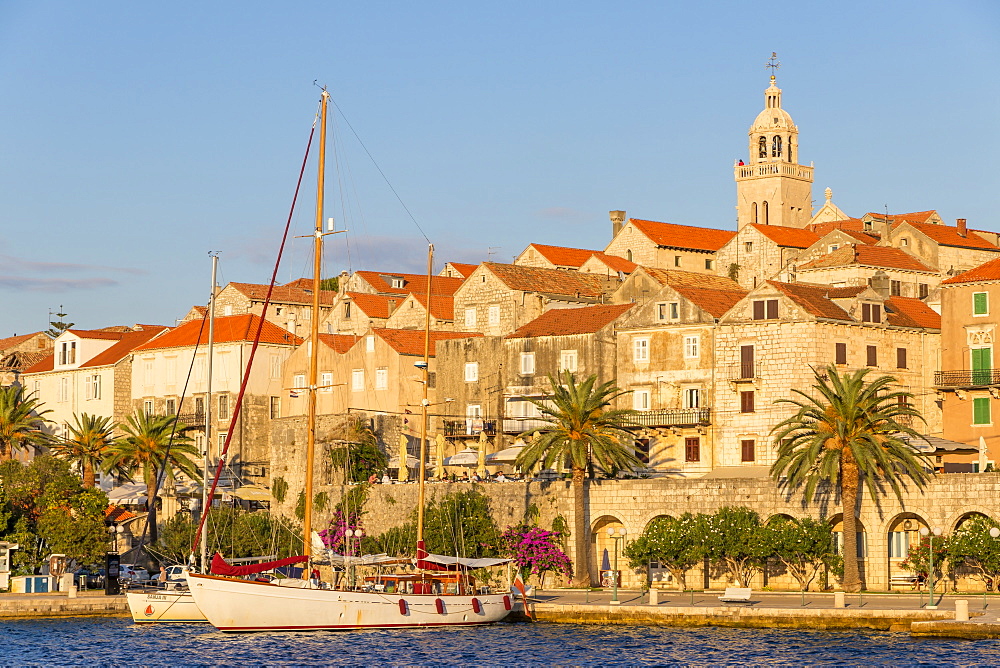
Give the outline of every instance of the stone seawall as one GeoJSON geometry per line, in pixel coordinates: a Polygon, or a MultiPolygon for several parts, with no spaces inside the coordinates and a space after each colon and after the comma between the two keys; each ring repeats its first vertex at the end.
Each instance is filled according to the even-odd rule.
{"type": "Polygon", "coordinates": [[[28,595],[14,594],[0,595],[0,618],[66,617],[89,616],[129,616],[126,596],[82,595],[76,598],[69,598],[64,594],[55,593],[42,595],[28,595]]]}

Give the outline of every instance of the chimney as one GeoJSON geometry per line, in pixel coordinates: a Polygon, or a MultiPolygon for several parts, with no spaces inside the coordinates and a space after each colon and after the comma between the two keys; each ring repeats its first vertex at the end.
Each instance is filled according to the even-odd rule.
{"type": "Polygon", "coordinates": [[[626,215],[626,211],[610,211],[609,213],[612,224],[612,238],[616,237],[622,229],[626,215]]]}
{"type": "Polygon", "coordinates": [[[967,237],[967,219],[963,218],[959,218],[956,220],[957,226],[957,230],[958,234],[962,237],[967,237]]]}

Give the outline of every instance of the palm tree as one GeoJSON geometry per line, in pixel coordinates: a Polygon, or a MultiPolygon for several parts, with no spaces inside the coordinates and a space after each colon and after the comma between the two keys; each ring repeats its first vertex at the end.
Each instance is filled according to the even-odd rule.
{"type": "Polygon", "coordinates": [[[23,387],[15,385],[0,388],[0,463],[12,459],[15,448],[22,448],[27,445],[47,445],[52,438],[42,430],[47,420],[43,417],[50,410],[40,411],[41,402],[35,397],[26,393],[23,387]]]}
{"type": "Polygon", "coordinates": [[[568,461],[571,467],[574,496],[574,539],[576,559],[575,586],[590,586],[590,564],[588,525],[585,516],[585,473],[594,464],[609,474],[641,465],[627,444],[633,439],[625,427],[635,410],[611,409],[612,402],[625,393],[608,381],[595,387],[597,376],[592,375],[578,385],[572,372],[564,371],[560,383],[550,375],[551,395],[546,400],[527,399],[539,408],[547,425],[526,431],[522,436],[528,443],[517,457],[516,463],[520,468],[529,469],[539,463],[545,468],[568,461]]]}
{"type": "Polygon", "coordinates": [[[93,488],[95,484],[95,469],[103,466],[104,462],[117,439],[112,435],[117,425],[111,418],[84,413],[80,415],[74,415],[74,424],[68,427],[69,437],[61,441],[55,441],[49,446],[54,455],[82,468],[83,488],[93,488]]]}
{"type": "Polygon", "coordinates": [[[897,497],[901,497],[904,477],[909,477],[919,489],[929,480],[929,461],[903,438],[920,439],[924,438],[904,423],[913,417],[924,419],[911,405],[912,393],[892,389],[897,379],[884,375],[867,383],[868,368],[841,375],[833,365],[815,371],[814,396],[798,389],[793,390],[802,399],[782,399],[775,403],[789,403],[798,407],[797,413],[773,427],[774,441],[778,448],[778,456],[770,471],[773,479],[785,478],[784,484],[790,488],[805,486],[805,497],[814,499],[822,494],[818,487],[821,482],[839,488],[843,513],[844,590],[852,592],[861,591],[857,554],[857,504],[859,487],[862,481],[872,498],[878,498],[882,481],[889,485],[897,497]]]}
{"type": "Polygon", "coordinates": [[[200,476],[196,458],[201,456],[185,433],[192,428],[179,423],[175,415],[150,415],[139,413],[127,417],[121,428],[125,435],[110,447],[104,463],[104,470],[120,469],[130,481],[138,470],[147,489],[149,514],[150,544],[157,542],[155,500],[152,496],[156,485],[157,476],[163,471],[165,481],[174,481],[175,471],[183,473],[193,480],[199,480],[200,476]]]}

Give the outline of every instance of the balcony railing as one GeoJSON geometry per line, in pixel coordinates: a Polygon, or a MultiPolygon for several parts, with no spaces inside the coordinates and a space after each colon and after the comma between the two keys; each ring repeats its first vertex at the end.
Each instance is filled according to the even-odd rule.
{"type": "Polygon", "coordinates": [[[935,371],[934,385],[940,387],[981,387],[1000,384],[1000,369],[979,369],[975,370],[935,371]]]}
{"type": "Polygon", "coordinates": [[[496,420],[485,420],[474,418],[469,419],[451,420],[443,420],[443,432],[446,437],[479,436],[483,432],[488,436],[493,436],[496,432],[496,420]]]}
{"type": "Polygon", "coordinates": [[[509,434],[519,434],[531,429],[551,425],[549,421],[533,418],[508,418],[503,420],[503,432],[509,434]]]}
{"type": "Polygon", "coordinates": [[[633,426],[648,427],[660,427],[706,425],[711,424],[711,408],[689,408],[687,409],[663,409],[644,411],[640,411],[630,416],[629,420],[633,426]]]}
{"type": "Polygon", "coordinates": [[[760,364],[751,362],[742,362],[732,366],[729,372],[729,379],[735,381],[742,381],[740,380],[751,381],[760,377],[760,364]]]}

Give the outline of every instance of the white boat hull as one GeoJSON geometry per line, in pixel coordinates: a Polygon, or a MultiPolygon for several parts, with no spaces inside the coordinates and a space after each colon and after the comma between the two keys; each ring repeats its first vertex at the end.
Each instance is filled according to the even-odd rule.
{"type": "Polygon", "coordinates": [[[204,623],[208,621],[197,605],[194,598],[189,591],[171,591],[157,590],[155,591],[128,591],[126,596],[130,612],[135,623],[204,623]]]}
{"type": "Polygon", "coordinates": [[[500,621],[508,615],[512,606],[511,598],[502,594],[491,594],[478,596],[391,594],[293,587],[211,576],[192,573],[188,575],[189,587],[198,606],[212,625],[225,632],[339,630],[444,626],[466,626],[488,624],[500,621]]]}

